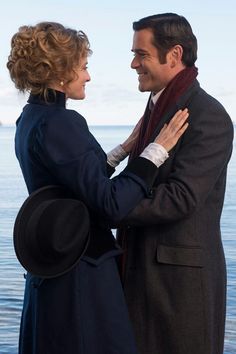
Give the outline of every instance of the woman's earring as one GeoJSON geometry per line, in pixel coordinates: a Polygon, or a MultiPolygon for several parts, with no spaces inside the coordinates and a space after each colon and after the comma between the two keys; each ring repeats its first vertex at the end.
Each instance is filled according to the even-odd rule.
{"type": "Polygon", "coordinates": [[[60,86],[63,86],[64,84],[64,82],[62,80],[60,83],[60,86]]]}

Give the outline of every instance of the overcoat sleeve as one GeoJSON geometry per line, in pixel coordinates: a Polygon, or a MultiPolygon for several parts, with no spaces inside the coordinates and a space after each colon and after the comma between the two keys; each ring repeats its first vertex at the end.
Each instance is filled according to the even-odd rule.
{"type": "Polygon", "coordinates": [[[157,167],[147,159],[139,157],[129,166],[117,176],[110,180],[107,173],[106,155],[93,136],[89,131],[85,119],[75,111],[67,111],[66,116],[60,117],[60,112],[48,120],[41,123],[36,132],[36,136],[34,150],[40,160],[55,178],[59,184],[64,185],[71,189],[79,198],[85,202],[88,207],[102,216],[114,222],[121,220],[138,202],[146,196],[147,197],[157,174],[157,167]]]}
{"type": "Polygon", "coordinates": [[[123,220],[122,224],[137,225],[149,225],[169,222],[186,218],[194,212],[201,209],[211,193],[213,189],[217,189],[217,185],[221,186],[225,184],[226,169],[232,151],[233,129],[232,123],[228,115],[222,106],[213,99],[207,102],[207,109],[203,109],[201,104],[192,111],[190,106],[189,127],[181,139],[175,149],[171,151],[169,160],[160,168],[155,187],[152,199],[145,199],[135,207],[129,215],[123,220]]]}

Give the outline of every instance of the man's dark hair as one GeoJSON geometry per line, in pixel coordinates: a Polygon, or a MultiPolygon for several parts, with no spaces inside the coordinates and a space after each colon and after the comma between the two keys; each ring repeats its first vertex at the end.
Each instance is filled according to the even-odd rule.
{"type": "Polygon", "coordinates": [[[163,14],[154,15],[143,18],[138,21],[133,23],[133,27],[134,31],[139,31],[143,29],[151,29],[153,33],[153,44],[158,50],[159,55],[159,59],[162,64],[166,62],[166,55],[170,49],[176,45],[180,45],[183,49],[182,63],[189,67],[193,66],[197,58],[197,40],[188,21],[182,16],[180,16],[174,13],[165,13],[163,14]]]}

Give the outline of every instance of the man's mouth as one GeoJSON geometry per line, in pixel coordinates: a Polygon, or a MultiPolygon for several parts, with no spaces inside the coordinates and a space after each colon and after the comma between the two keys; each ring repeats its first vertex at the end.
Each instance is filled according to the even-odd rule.
{"type": "Polygon", "coordinates": [[[143,76],[148,74],[145,72],[146,73],[142,72],[137,72],[138,76],[143,76]]]}
{"type": "Polygon", "coordinates": [[[143,73],[139,72],[141,73],[137,72],[138,76],[138,78],[139,80],[143,78],[147,73],[141,72],[143,73]]]}

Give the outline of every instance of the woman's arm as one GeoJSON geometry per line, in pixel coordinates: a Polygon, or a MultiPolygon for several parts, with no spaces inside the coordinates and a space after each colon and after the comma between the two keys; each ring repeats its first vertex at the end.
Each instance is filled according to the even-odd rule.
{"type": "MultiPolygon", "coordinates": [[[[117,176],[111,179],[107,178],[106,165],[106,161],[103,152],[92,135],[89,133],[86,122],[81,116],[70,111],[67,117],[56,116],[47,121],[47,124],[43,125],[37,135],[38,147],[38,152],[41,160],[55,177],[59,183],[68,187],[93,210],[105,217],[117,222],[123,218],[136,205],[145,197],[149,197],[149,192],[157,173],[157,169],[155,165],[146,158],[140,157],[135,159],[117,176]]],[[[179,120],[176,134],[183,130],[183,122],[179,120]]]]}

